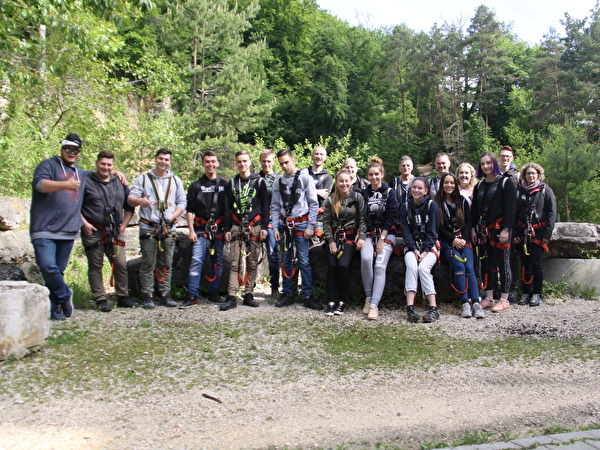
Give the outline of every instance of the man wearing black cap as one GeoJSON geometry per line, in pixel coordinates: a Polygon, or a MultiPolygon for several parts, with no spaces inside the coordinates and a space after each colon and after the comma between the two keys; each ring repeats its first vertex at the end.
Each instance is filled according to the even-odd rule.
{"type": "Polygon", "coordinates": [[[74,240],[79,237],[82,221],[80,213],[86,181],[86,173],[75,165],[81,151],[82,143],[78,135],[71,133],[61,143],[61,155],[42,161],[35,170],[32,185],[32,201],[30,215],[30,235],[35,254],[36,260],[46,285],[50,292],[51,311],[51,320],[63,320],[73,314],[73,292],[65,283],[63,273],[66,268],[74,240]]]}

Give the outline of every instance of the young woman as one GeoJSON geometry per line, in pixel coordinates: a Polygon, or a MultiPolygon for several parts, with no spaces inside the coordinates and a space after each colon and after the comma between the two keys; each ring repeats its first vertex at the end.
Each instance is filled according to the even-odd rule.
{"type": "Polygon", "coordinates": [[[405,252],[404,257],[406,266],[405,287],[408,321],[417,323],[421,318],[414,306],[418,283],[420,280],[422,292],[426,295],[430,307],[428,311],[423,317],[424,322],[433,322],[439,319],[439,314],[436,302],[436,292],[431,270],[438,258],[437,252],[439,221],[439,209],[437,204],[430,199],[428,181],[422,177],[417,177],[413,180],[411,189],[412,197],[405,203],[401,205],[400,217],[405,245],[405,252]]]}
{"type": "Polygon", "coordinates": [[[398,203],[395,191],[383,182],[384,169],[380,158],[373,158],[367,169],[367,173],[370,185],[362,191],[366,205],[366,215],[368,231],[364,247],[361,253],[361,272],[366,298],[363,313],[371,320],[377,320],[379,313],[378,306],[385,286],[386,270],[389,259],[395,248],[395,238],[394,227],[397,213],[398,203]]]}
{"type": "Polygon", "coordinates": [[[554,228],[556,217],[556,202],[554,194],[551,188],[543,182],[545,178],[545,172],[542,166],[534,163],[529,163],[522,169],[520,177],[521,181],[517,191],[517,224],[512,244],[518,244],[520,248],[523,272],[524,293],[518,305],[538,306],[541,302],[542,298],[543,276],[542,259],[544,252],[548,250],[548,243],[554,228]]]}
{"type": "Polygon", "coordinates": [[[462,305],[461,317],[466,318],[474,317],[483,319],[485,315],[479,303],[479,287],[474,268],[474,256],[470,237],[472,225],[470,207],[466,198],[460,194],[457,177],[451,173],[445,173],[441,179],[441,188],[434,198],[440,209],[440,220],[439,235],[444,259],[451,265],[453,272],[453,288],[459,294],[462,305]],[[468,300],[472,300],[472,307],[468,300]]]}
{"type": "Polygon", "coordinates": [[[365,209],[364,198],[358,193],[352,191],[351,177],[349,172],[343,169],[336,174],[333,195],[327,198],[323,204],[323,228],[326,244],[328,267],[326,283],[328,302],[325,314],[330,316],[343,314],[347,300],[348,282],[348,271],[349,265],[356,251],[360,251],[364,246],[366,234],[365,209]]]}
{"type": "Polygon", "coordinates": [[[368,182],[364,179],[358,176],[358,169],[356,160],[352,158],[347,158],[344,164],[344,169],[350,173],[351,179],[352,190],[356,192],[360,192],[368,186],[368,182]]]}
{"type": "Polygon", "coordinates": [[[461,163],[456,170],[456,175],[458,179],[459,183],[459,191],[461,195],[467,199],[469,206],[471,206],[472,202],[473,189],[476,183],[475,168],[471,164],[467,163],[461,163]]]}
{"type": "Polygon", "coordinates": [[[494,154],[487,152],[480,156],[476,176],[485,178],[476,184],[473,194],[472,215],[474,227],[472,231],[472,239],[477,245],[478,255],[481,261],[480,281],[487,297],[480,303],[483,309],[492,308],[492,312],[501,312],[510,309],[508,298],[511,282],[511,273],[509,260],[511,240],[511,233],[515,223],[516,201],[516,190],[512,181],[508,178],[502,176],[501,170],[494,154]],[[500,281],[500,299],[496,305],[493,298],[495,275],[494,271],[497,267],[500,281]]]}

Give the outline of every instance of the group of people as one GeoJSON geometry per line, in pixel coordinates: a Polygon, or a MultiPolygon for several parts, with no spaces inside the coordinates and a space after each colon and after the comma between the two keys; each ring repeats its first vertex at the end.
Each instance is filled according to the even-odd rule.
{"type": "Polygon", "coordinates": [[[87,258],[90,286],[99,310],[106,312],[112,310],[104,289],[102,271],[104,256],[109,260],[119,308],[140,306],[128,294],[124,231],[139,206],[140,276],[143,308],[155,308],[155,288],[160,306],[186,308],[197,304],[205,259],[210,260],[208,301],[218,303],[221,311],[237,308],[239,289],[243,289],[242,306],[259,307],[254,295],[258,263],[268,258],[270,284],[276,307],[293,305],[297,271],[301,279],[301,297],[305,307],[320,310],[324,307],[314,294],[309,253],[310,245],[322,244],[327,254],[326,316],[343,315],[348,301],[348,267],[356,252],[360,252],[362,280],[366,298],[363,312],[371,321],[379,318],[379,303],[385,288],[386,270],[391,254],[403,255],[406,266],[405,289],[408,321],[434,322],[439,319],[432,268],[441,257],[451,265],[454,289],[463,303],[461,317],[485,318],[484,308],[499,312],[510,309],[510,301],[516,301],[519,254],[522,261],[523,295],[518,304],[536,306],[541,302],[543,275],[541,262],[554,226],[556,207],[553,191],[544,183],[544,169],[535,163],[527,164],[519,174],[514,166],[512,147],[502,147],[499,162],[492,152],[481,155],[477,169],[466,163],[457,166],[456,175],[450,171],[450,157],[442,152],[435,157],[437,175],[430,179],[413,176],[414,163],[408,155],[400,158],[400,175],[388,186],[382,161],[374,157],[367,168],[367,179],[359,178],[356,160],[348,159],[334,178],[323,168],[328,154],[323,146],[314,147],[311,167],[299,170],[291,150],[262,150],[260,157],[261,173],[253,173],[250,155],[244,150],[235,153],[236,175],[228,182],[217,174],[219,162],[216,152],[208,151],[201,156],[204,173],[185,190],[181,179],[170,170],[172,153],[164,147],[156,152],[152,171],[138,176],[130,189],[121,173],[113,170],[115,155],[107,150],[98,153],[95,171],[86,172],[75,166],[83,145],[77,134],[69,134],[61,143],[61,154],[40,163],[34,174],[31,214],[31,237],[38,266],[50,292],[51,318],[60,321],[73,314],[72,292],[63,276],[74,241],[80,234],[87,258]],[[171,277],[177,220],[185,212],[192,251],[186,295],[181,305],[171,297],[171,277]],[[230,271],[226,298],[220,297],[224,245],[229,245],[230,271]],[[421,318],[416,308],[419,286],[430,307],[421,318]],[[499,284],[500,300],[494,302],[494,288],[499,284]],[[275,158],[283,173],[274,172],[275,158]],[[486,293],[480,300],[480,288],[486,293]]]}

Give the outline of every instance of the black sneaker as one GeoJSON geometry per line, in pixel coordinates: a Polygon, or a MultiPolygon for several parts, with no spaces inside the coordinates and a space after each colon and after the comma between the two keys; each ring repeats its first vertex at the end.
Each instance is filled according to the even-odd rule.
{"type": "Polygon", "coordinates": [[[143,300],[142,307],[145,309],[154,309],[155,307],[153,300],[153,298],[151,294],[144,294],[143,296],[143,300]]]}
{"type": "Polygon", "coordinates": [[[509,292],[508,300],[510,304],[515,303],[519,300],[518,299],[517,295],[518,295],[517,291],[513,291],[515,290],[509,292]]]}
{"type": "Polygon", "coordinates": [[[181,309],[186,309],[190,307],[198,304],[197,296],[195,296],[192,294],[188,293],[185,298],[182,304],[180,304],[178,308],[181,309]]]}
{"type": "Polygon", "coordinates": [[[51,321],[52,320],[58,321],[61,320],[66,320],[65,316],[59,308],[57,303],[51,303],[50,314],[51,321]]]}
{"type": "Polygon", "coordinates": [[[228,294],[224,302],[219,306],[219,310],[222,311],[233,309],[237,307],[237,299],[236,297],[228,294]]]}
{"type": "Polygon", "coordinates": [[[138,307],[139,303],[132,300],[128,297],[118,297],[117,300],[117,306],[123,308],[131,308],[138,307]]]}
{"type": "Polygon", "coordinates": [[[96,302],[96,304],[97,308],[102,312],[110,312],[112,309],[108,303],[108,301],[106,300],[100,300],[96,302]]]}
{"type": "Polygon", "coordinates": [[[525,306],[529,304],[530,302],[530,298],[531,298],[530,294],[525,293],[521,298],[518,304],[521,306],[525,306]]]}
{"type": "Polygon", "coordinates": [[[289,294],[284,293],[279,300],[275,303],[275,307],[282,307],[289,306],[294,304],[293,296],[289,294]]]}
{"type": "Polygon", "coordinates": [[[335,312],[335,303],[333,302],[329,302],[326,309],[325,314],[328,316],[334,316],[335,312]]]}
{"type": "Polygon", "coordinates": [[[307,308],[318,310],[322,310],[323,306],[320,302],[315,299],[313,295],[309,295],[309,296],[304,297],[304,306],[307,308]]]}
{"type": "Polygon", "coordinates": [[[243,305],[253,307],[259,307],[259,303],[255,300],[252,293],[248,293],[243,296],[243,305]]]}
{"type": "Polygon", "coordinates": [[[435,306],[431,306],[428,311],[423,317],[423,322],[427,323],[431,323],[436,321],[439,319],[439,315],[438,308],[435,306]]]}
{"type": "Polygon", "coordinates": [[[214,293],[209,293],[208,297],[208,301],[210,302],[217,303],[223,303],[223,300],[218,293],[216,293],[212,292],[214,293]]]}
{"type": "Polygon", "coordinates": [[[62,308],[62,312],[66,318],[71,317],[72,315],[74,306],[73,305],[73,292],[69,287],[69,296],[67,300],[61,303],[60,303],[62,308]]]}
{"type": "Polygon", "coordinates": [[[161,306],[170,307],[177,307],[178,303],[173,299],[169,293],[165,294],[160,297],[160,304],[161,306]]]}
{"type": "Polygon", "coordinates": [[[417,313],[414,305],[410,305],[408,306],[407,307],[407,313],[408,321],[414,323],[415,323],[419,322],[421,318],[419,314],[417,313]]]}
{"type": "Polygon", "coordinates": [[[334,312],[335,315],[343,315],[344,313],[345,307],[345,303],[341,301],[338,304],[338,305],[334,312]]]}

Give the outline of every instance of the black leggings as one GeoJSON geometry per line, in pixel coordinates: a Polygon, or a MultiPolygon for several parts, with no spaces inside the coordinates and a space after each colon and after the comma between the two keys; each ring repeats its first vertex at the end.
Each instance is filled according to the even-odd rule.
{"type": "Polygon", "coordinates": [[[351,244],[344,244],[342,256],[338,259],[336,254],[330,254],[327,242],[323,245],[327,254],[328,267],[326,282],[327,302],[347,301],[348,286],[349,282],[348,278],[349,270],[349,266],[352,259],[356,252],[356,246],[351,244]]]}
{"type": "MultiPolygon", "coordinates": [[[[529,243],[528,250],[531,255],[526,255],[523,249],[523,245],[521,245],[521,256],[522,266],[524,269],[523,278],[523,292],[529,294],[542,294],[544,274],[543,271],[542,261],[545,250],[542,246],[534,243],[529,243]]],[[[536,234],[536,238],[543,238],[543,233],[536,234]]]]}
{"type": "MultiPolygon", "coordinates": [[[[511,284],[510,255],[510,248],[506,249],[502,249],[492,245],[488,242],[484,245],[486,246],[487,256],[481,262],[482,273],[481,276],[481,282],[487,284],[484,290],[492,290],[496,279],[495,270],[497,270],[500,282],[500,289],[501,293],[509,293],[511,284]]],[[[494,243],[498,243],[499,230],[492,230],[489,237],[494,243]]]]}

